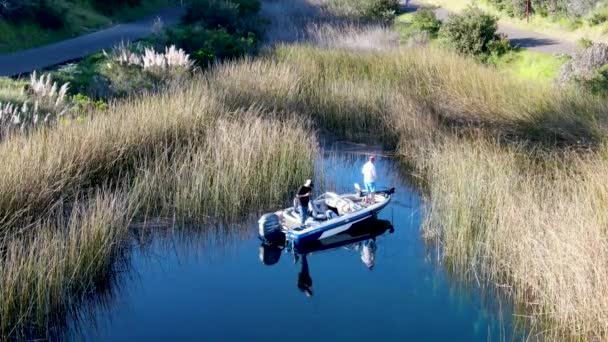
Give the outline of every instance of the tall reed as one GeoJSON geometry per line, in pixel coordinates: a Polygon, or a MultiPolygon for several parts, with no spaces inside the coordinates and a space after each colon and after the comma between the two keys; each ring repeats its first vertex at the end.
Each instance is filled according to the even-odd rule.
{"type": "Polygon", "coordinates": [[[536,337],[554,340],[604,340],[608,334],[608,300],[599,294],[607,292],[608,273],[604,272],[608,247],[606,232],[606,187],[601,176],[607,169],[605,139],[608,103],[603,99],[571,89],[559,89],[541,84],[521,82],[448,52],[432,48],[368,52],[328,49],[302,45],[278,47],[274,54],[264,59],[242,61],[219,66],[208,75],[214,94],[232,108],[259,104],[269,113],[277,110],[297,112],[310,119],[322,129],[345,137],[367,141],[378,139],[397,149],[397,153],[421,178],[428,199],[429,217],[422,231],[426,237],[440,246],[440,256],[453,268],[508,292],[518,304],[518,313],[526,317],[536,337]]]}
{"type": "Polygon", "coordinates": [[[238,117],[218,120],[210,129],[201,141],[184,147],[169,156],[165,154],[158,158],[144,160],[141,166],[142,172],[136,176],[131,196],[148,214],[172,216],[193,221],[205,221],[210,219],[227,220],[237,220],[257,210],[281,207],[302,181],[313,176],[313,161],[318,151],[315,134],[302,119],[291,118],[281,121],[265,119],[254,108],[236,113],[238,117]]]}
{"type": "Polygon", "coordinates": [[[70,214],[64,219],[63,213],[64,208],[59,208],[56,217],[41,219],[30,228],[34,233],[14,237],[3,242],[0,266],[0,336],[24,339],[39,337],[48,337],[53,325],[62,323],[66,314],[72,312],[85,295],[106,283],[111,276],[112,270],[123,249],[127,232],[128,214],[128,205],[125,197],[105,191],[98,191],[87,202],[79,200],[69,205],[70,214]]]}
{"type": "Polygon", "coordinates": [[[312,177],[313,161],[318,149],[315,134],[309,123],[290,114],[275,113],[271,120],[255,107],[229,110],[211,95],[206,82],[202,79],[197,82],[169,90],[165,93],[114,104],[107,113],[99,113],[82,122],[72,121],[54,130],[43,129],[27,136],[14,136],[0,144],[0,154],[4,159],[5,168],[0,176],[0,212],[3,219],[0,228],[0,250],[4,251],[0,260],[0,332],[2,338],[44,337],[70,313],[72,307],[112,273],[112,266],[127,242],[127,227],[132,217],[167,216],[186,221],[204,222],[237,220],[256,210],[267,210],[284,205],[288,194],[305,179],[312,177]]]}

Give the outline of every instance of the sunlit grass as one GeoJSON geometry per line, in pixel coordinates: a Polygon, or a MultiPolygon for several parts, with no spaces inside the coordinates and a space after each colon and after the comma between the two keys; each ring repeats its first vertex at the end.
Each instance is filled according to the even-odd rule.
{"type": "Polygon", "coordinates": [[[261,57],[218,64],[205,74],[155,95],[113,104],[107,113],[95,113],[86,119],[8,139],[0,145],[4,168],[0,176],[0,217],[4,222],[5,242],[15,256],[6,260],[1,271],[8,276],[1,293],[14,294],[0,299],[1,311],[11,315],[13,325],[20,317],[44,327],[51,319],[40,314],[79,294],[78,289],[68,286],[77,279],[91,285],[89,275],[103,276],[115,249],[104,248],[99,260],[89,257],[106,245],[98,241],[121,242],[120,230],[102,230],[104,239],[90,239],[108,222],[128,222],[132,216],[166,216],[186,220],[235,220],[254,211],[283,205],[288,192],[311,174],[318,133],[366,142],[381,142],[393,150],[420,178],[430,207],[423,232],[428,241],[438,243],[441,259],[464,275],[478,274],[487,286],[498,284],[518,302],[518,312],[547,340],[603,340],[608,333],[608,300],[604,297],[608,276],[603,267],[608,257],[606,202],[608,191],[604,179],[607,167],[605,144],[607,101],[576,90],[556,88],[547,82],[522,80],[441,49],[353,49],[348,30],[331,32],[329,44],[319,49],[310,45],[281,46],[261,57]],[[83,214],[66,225],[46,218],[66,203],[75,203],[91,191],[95,195],[79,205],[83,214]],[[70,246],[70,254],[92,262],[98,272],[80,276],[72,262],[63,262],[54,246],[70,246]],[[64,227],[83,226],[86,239],[73,236],[64,227]],[[53,286],[39,286],[39,279],[51,279],[53,286]],[[68,233],[55,242],[55,232],[68,233]],[[81,224],[90,221],[100,225],[81,224]]]}
{"type": "Polygon", "coordinates": [[[602,99],[571,89],[559,89],[545,81],[526,81],[439,49],[432,48],[375,52],[321,49],[308,46],[280,46],[272,58],[245,61],[223,65],[210,74],[211,83],[228,105],[237,107],[258,104],[264,108],[294,111],[306,116],[324,130],[361,141],[381,141],[393,148],[405,163],[420,176],[429,201],[429,217],[422,231],[427,239],[438,244],[441,258],[453,269],[469,275],[476,274],[490,286],[498,284],[520,304],[518,314],[525,315],[534,333],[548,339],[602,339],[606,335],[608,300],[596,294],[605,292],[608,275],[602,267],[608,257],[608,237],[604,228],[607,221],[605,200],[608,192],[600,176],[608,166],[603,155],[607,103],[602,99]]]}
{"type": "Polygon", "coordinates": [[[554,81],[558,76],[563,65],[568,61],[568,57],[555,55],[523,49],[521,49],[506,54],[491,61],[497,68],[514,76],[526,80],[538,80],[550,82],[554,81]]]}
{"type": "Polygon", "coordinates": [[[500,23],[521,29],[546,35],[575,43],[581,38],[585,38],[600,42],[608,42],[608,37],[606,34],[608,28],[605,23],[598,25],[591,25],[584,21],[574,22],[570,19],[560,18],[550,18],[539,15],[534,15],[530,16],[529,22],[525,19],[513,18],[498,10],[493,6],[482,0],[457,0],[420,0],[420,2],[429,5],[442,7],[452,12],[460,12],[469,5],[474,4],[485,11],[494,15],[500,18],[500,23]]]}
{"type": "Polygon", "coordinates": [[[83,292],[94,290],[96,281],[108,276],[116,252],[122,251],[128,222],[133,218],[165,217],[183,222],[211,223],[237,221],[258,210],[267,210],[283,206],[289,193],[306,178],[311,178],[318,147],[314,132],[308,122],[289,113],[277,113],[265,119],[269,113],[255,108],[228,109],[210,92],[204,79],[197,78],[193,83],[166,90],[163,94],[133,99],[112,106],[108,112],[93,114],[83,121],[72,121],[55,128],[43,128],[29,135],[14,136],[0,144],[0,154],[4,159],[4,168],[0,177],[1,205],[0,248],[10,252],[0,263],[0,306],[2,337],[40,337],[62,320],[83,292]]]}

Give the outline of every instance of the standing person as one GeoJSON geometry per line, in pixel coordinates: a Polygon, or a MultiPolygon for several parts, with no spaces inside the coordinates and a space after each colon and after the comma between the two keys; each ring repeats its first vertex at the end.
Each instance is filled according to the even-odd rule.
{"type": "Polygon", "coordinates": [[[311,198],[313,185],[311,180],[309,178],[302,187],[300,187],[296,195],[297,202],[300,210],[301,221],[301,225],[304,226],[308,215],[308,205],[311,198]]]}
{"type": "Polygon", "coordinates": [[[364,183],[367,193],[368,203],[374,203],[375,183],[377,178],[376,173],[376,169],[374,164],[375,162],[375,156],[370,156],[368,161],[363,167],[361,172],[362,172],[364,179],[364,183]]]}

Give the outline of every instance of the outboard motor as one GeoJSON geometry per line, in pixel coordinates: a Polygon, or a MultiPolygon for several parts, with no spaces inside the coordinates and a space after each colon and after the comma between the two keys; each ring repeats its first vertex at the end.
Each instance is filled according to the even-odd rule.
{"type": "Polygon", "coordinates": [[[258,233],[260,238],[264,241],[271,243],[276,243],[285,240],[285,235],[282,231],[279,216],[273,213],[269,213],[262,216],[258,221],[259,229],[258,233]]]}

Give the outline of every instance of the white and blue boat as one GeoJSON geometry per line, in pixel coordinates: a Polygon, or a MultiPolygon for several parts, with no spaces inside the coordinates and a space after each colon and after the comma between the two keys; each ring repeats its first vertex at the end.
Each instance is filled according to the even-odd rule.
{"type": "Polygon", "coordinates": [[[263,215],[259,220],[259,235],[262,240],[270,242],[285,239],[295,245],[305,244],[331,237],[346,231],[357,223],[373,218],[390,203],[394,189],[379,191],[375,192],[371,201],[366,200],[367,195],[356,183],[357,194],[338,194],[331,192],[326,192],[309,203],[309,215],[304,226],[301,222],[300,214],[296,206],[263,215]]]}

